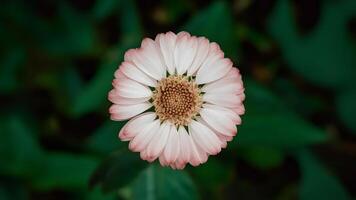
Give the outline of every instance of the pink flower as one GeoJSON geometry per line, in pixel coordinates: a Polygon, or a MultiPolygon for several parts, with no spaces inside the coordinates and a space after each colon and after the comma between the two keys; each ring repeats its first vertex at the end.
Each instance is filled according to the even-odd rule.
{"type": "Polygon", "coordinates": [[[112,120],[120,121],[130,119],[119,133],[119,138],[123,141],[130,141],[129,149],[135,152],[140,152],[141,158],[150,162],[158,159],[162,166],[169,166],[175,169],[183,169],[187,163],[197,166],[207,161],[209,155],[217,155],[237,133],[236,125],[242,124],[240,115],[244,114],[244,108],[243,101],[245,97],[243,83],[238,69],[234,67],[230,59],[224,58],[224,54],[217,43],[211,42],[204,37],[191,36],[188,32],[173,33],[169,32],[165,34],[158,34],[154,40],[147,38],[142,41],[141,48],[128,50],[125,54],[124,59],[116,73],[112,84],[114,88],[109,93],[108,98],[113,104],[109,110],[112,120]]]}

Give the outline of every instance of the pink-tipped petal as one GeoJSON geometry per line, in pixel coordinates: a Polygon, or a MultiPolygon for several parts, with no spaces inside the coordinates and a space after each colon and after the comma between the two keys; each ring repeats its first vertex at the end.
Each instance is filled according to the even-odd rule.
{"type": "Polygon", "coordinates": [[[134,151],[135,152],[140,152],[144,150],[149,142],[150,142],[154,135],[158,132],[160,124],[159,120],[155,120],[147,126],[131,140],[129,146],[130,150],[134,151]]]}
{"type": "Polygon", "coordinates": [[[152,104],[148,102],[145,102],[143,103],[131,105],[122,105],[114,104],[110,107],[109,112],[111,115],[111,119],[117,121],[125,120],[133,117],[143,112],[153,106],[152,105],[152,104]]]}
{"type": "Polygon", "coordinates": [[[156,87],[157,85],[157,81],[152,78],[151,78],[143,72],[131,62],[124,62],[120,65],[119,70],[121,70],[123,74],[129,78],[142,84],[145,85],[153,87],[156,87]]]}
{"type": "Polygon", "coordinates": [[[172,126],[170,123],[165,121],[165,122],[162,123],[160,129],[149,144],[147,148],[147,155],[149,159],[149,161],[152,161],[159,157],[167,143],[168,137],[170,133],[172,126]]]}
{"type": "Polygon", "coordinates": [[[189,68],[188,67],[187,75],[190,76],[195,75],[195,74],[205,60],[208,54],[209,50],[209,40],[204,37],[199,37],[198,40],[198,46],[197,50],[196,55],[193,62],[189,68]]]}
{"type": "Polygon", "coordinates": [[[215,155],[220,152],[221,148],[219,139],[214,132],[204,125],[199,122],[192,120],[192,122],[188,125],[190,134],[191,134],[195,142],[204,150],[209,154],[211,155],[215,155]]]}
{"type": "Polygon", "coordinates": [[[150,97],[138,98],[128,98],[120,96],[118,91],[116,90],[118,89],[113,89],[109,92],[108,96],[108,100],[115,104],[122,104],[129,105],[142,103],[147,101],[151,98],[150,97]]]}
{"type": "Polygon", "coordinates": [[[159,44],[162,55],[165,62],[166,68],[170,75],[175,73],[174,50],[176,45],[176,40],[177,36],[173,33],[171,32],[169,32],[165,34],[158,34],[155,40],[157,44],[158,43],[159,44]]]}
{"type": "Polygon", "coordinates": [[[177,160],[180,150],[180,143],[178,134],[177,130],[175,126],[172,126],[168,138],[167,143],[164,149],[163,154],[164,157],[168,164],[173,163],[177,160]]]}
{"type": "Polygon", "coordinates": [[[177,36],[177,40],[175,49],[174,54],[174,60],[176,68],[178,75],[183,75],[192,64],[195,57],[198,43],[198,41],[196,37],[191,37],[188,33],[184,32],[180,32],[177,36]]]}
{"type": "Polygon", "coordinates": [[[112,84],[113,86],[116,90],[118,95],[128,98],[143,98],[150,97],[152,96],[152,92],[148,87],[141,84],[135,81],[125,77],[123,77],[119,79],[114,79],[112,84]]]}
{"type": "Polygon", "coordinates": [[[124,141],[128,141],[132,139],[134,137],[145,127],[152,122],[153,122],[156,117],[156,114],[152,112],[148,112],[137,116],[128,121],[121,129],[118,135],[121,140],[124,141]]]}
{"type": "Polygon", "coordinates": [[[214,62],[210,63],[207,63],[203,64],[201,68],[200,67],[197,73],[196,80],[197,84],[203,84],[207,83],[212,82],[221,78],[229,72],[232,67],[233,64],[231,60],[226,58],[222,59],[219,59],[214,62]]]}

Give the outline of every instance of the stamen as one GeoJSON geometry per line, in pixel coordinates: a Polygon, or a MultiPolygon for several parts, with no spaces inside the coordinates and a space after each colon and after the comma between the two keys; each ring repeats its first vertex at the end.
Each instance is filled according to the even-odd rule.
{"type": "Polygon", "coordinates": [[[163,79],[159,82],[153,95],[153,103],[157,115],[161,121],[167,120],[176,125],[188,125],[192,119],[196,116],[200,109],[202,104],[202,100],[198,86],[198,85],[191,81],[189,81],[187,77],[183,76],[170,76],[163,79]]]}

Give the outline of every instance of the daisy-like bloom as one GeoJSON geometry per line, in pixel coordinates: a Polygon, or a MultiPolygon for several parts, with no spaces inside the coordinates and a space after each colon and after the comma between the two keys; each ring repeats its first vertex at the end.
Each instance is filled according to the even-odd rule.
{"type": "Polygon", "coordinates": [[[224,54],[217,43],[211,42],[204,37],[191,36],[188,32],[173,33],[169,32],[164,34],[158,34],[154,40],[147,38],[142,41],[140,48],[127,50],[123,61],[114,75],[113,88],[109,93],[108,98],[113,104],[110,108],[111,119],[116,121],[129,120],[119,132],[119,138],[123,141],[129,141],[129,149],[135,152],[140,152],[141,158],[150,162],[159,159],[161,166],[169,166],[175,169],[183,169],[187,163],[197,166],[207,161],[209,155],[217,155],[237,133],[236,125],[242,124],[240,116],[245,113],[243,102],[245,97],[243,83],[238,69],[234,67],[230,59],[224,58],[224,54]]]}

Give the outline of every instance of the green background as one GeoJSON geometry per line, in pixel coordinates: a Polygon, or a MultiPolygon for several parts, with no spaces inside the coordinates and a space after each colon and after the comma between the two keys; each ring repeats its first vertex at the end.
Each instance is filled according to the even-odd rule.
{"type": "Polygon", "coordinates": [[[128,199],[295,199],[355,199],[356,193],[356,0],[241,0],[227,1],[121,0],[26,1],[14,0],[1,2],[0,10],[0,200],[47,199],[78,199],[101,200],[128,199]],[[144,37],[154,38],[157,33],[171,31],[178,32],[185,29],[194,35],[205,36],[218,43],[241,71],[246,89],[246,113],[237,135],[219,155],[210,157],[207,163],[195,168],[189,166],[183,171],[176,171],[141,161],[138,154],[129,152],[126,143],[118,141],[117,134],[125,122],[113,122],[109,120],[107,94],[110,90],[114,72],[122,60],[125,50],[138,46],[144,37]]]}

